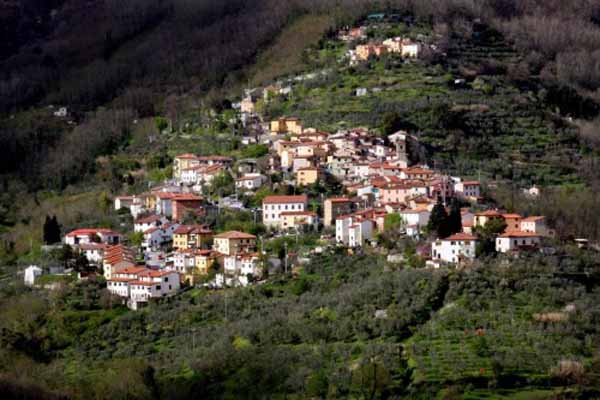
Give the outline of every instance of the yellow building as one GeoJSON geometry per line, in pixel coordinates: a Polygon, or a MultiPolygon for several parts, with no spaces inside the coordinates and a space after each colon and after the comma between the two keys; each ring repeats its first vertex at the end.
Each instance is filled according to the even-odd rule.
{"type": "Polygon", "coordinates": [[[286,133],[295,134],[300,134],[303,132],[303,128],[301,120],[297,118],[278,118],[280,119],[270,122],[270,129],[271,133],[275,135],[280,134],[288,134],[286,133]]]}
{"type": "Polygon", "coordinates": [[[196,253],[195,262],[196,273],[202,275],[207,275],[209,272],[209,270],[213,265],[220,255],[217,252],[209,250],[201,250],[196,253]]]}
{"type": "Polygon", "coordinates": [[[254,249],[256,246],[256,236],[242,232],[234,231],[230,231],[214,236],[214,250],[225,255],[234,255],[241,252],[247,252],[254,249]]]}
{"type": "Polygon", "coordinates": [[[317,182],[322,176],[321,170],[316,167],[307,167],[298,169],[296,177],[296,186],[304,186],[311,185],[317,182]]]}
{"type": "Polygon", "coordinates": [[[213,231],[201,225],[182,225],[176,229],[173,234],[173,247],[177,249],[189,249],[193,248],[200,249],[207,249],[210,245],[213,235],[213,231]]]}
{"type": "Polygon", "coordinates": [[[290,229],[299,229],[305,226],[315,227],[317,221],[317,217],[316,213],[307,211],[290,211],[288,212],[282,212],[280,215],[280,220],[281,226],[279,227],[283,230],[290,229]]]}
{"type": "Polygon", "coordinates": [[[181,178],[182,171],[188,168],[199,165],[199,161],[197,156],[192,154],[183,154],[175,157],[173,167],[173,177],[178,180],[181,178]]]}
{"type": "Polygon", "coordinates": [[[482,227],[486,225],[490,220],[495,219],[503,219],[503,215],[498,212],[494,210],[487,210],[489,211],[479,212],[481,213],[476,213],[474,217],[474,227],[482,226],[480,227],[482,227]]]}

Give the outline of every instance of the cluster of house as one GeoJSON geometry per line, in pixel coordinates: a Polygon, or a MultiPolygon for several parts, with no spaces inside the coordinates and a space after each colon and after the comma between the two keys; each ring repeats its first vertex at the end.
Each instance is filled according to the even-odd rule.
{"type": "Polygon", "coordinates": [[[116,211],[124,209],[128,210],[135,219],[142,215],[155,214],[170,218],[176,220],[183,218],[187,213],[192,213],[200,216],[205,214],[204,204],[204,200],[201,196],[191,192],[181,185],[169,185],[156,187],[148,192],[136,195],[128,196],[119,196],[114,199],[114,207],[116,211]]]}
{"type": "Polygon", "coordinates": [[[422,51],[423,45],[420,43],[408,38],[394,37],[385,40],[381,42],[372,42],[357,45],[354,49],[348,50],[347,54],[350,60],[351,65],[355,65],[359,62],[366,61],[372,58],[377,58],[387,54],[397,54],[404,58],[418,58],[422,51]]]}
{"type": "Polygon", "coordinates": [[[479,239],[474,233],[474,228],[483,227],[491,220],[501,220],[507,225],[504,231],[495,238],[495,248],[498,253],[513,254],[520,252],[539,249],[543,237],[549,236],[550,232],[547,226],[545,217],[539,216],[522,217],[518,214],[501,213],[497,210],[489,210],[477,213],[465,212],[462,217],[462,232],[434,241],[431,246],[431,259],[429,263],[435,267],[442,263],[451,263],[455,264],[467,262],[476,258],[476,250],[479,239]]]}
{"type": "Polygon", "coordinates": [[[212,230],[202,225],[186,225],[170,222],[163,216],[154,215],[136,220],[134,228],[137,232],[144,232],[145,237],[151,232],[169,232],[168,237],[161,237],[160,241],[142,244],[142,250],[173,248],[171,253],[162,253],[165,259],[162,266],[154,266],[146,261],[142,267],[138,261],[138,249],[127,247],[120,243],[122,238],[120,234],[106,229],[79,229],[65,235],[65,242],[86,256],[89,262],[102,267],[103,274],[107,281],[108,290],[127,301],[128,306],[135,309],[150,299],[168,296],[177,292],[183,282],[192,285],[196,284],[204,277],[210,275],[211,268],[215,269],[214,283],[217,287],[228,286],[245,286],[262,277],[262,270],[256,250],[257,237],[243,232],[232,231],[214,235],[212,230]]]}

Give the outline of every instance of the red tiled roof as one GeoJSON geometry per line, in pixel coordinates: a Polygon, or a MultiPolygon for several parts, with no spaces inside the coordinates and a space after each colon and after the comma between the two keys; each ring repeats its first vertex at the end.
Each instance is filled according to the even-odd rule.
{"type": "Polygon", "coordinates": [[[475,236],[463,233],[458,233],[441,240],[450,241],[456,241],[473,240],[477,240],[477,237],[475,236]]]}
{"type": "Polygon", "coordinates": [[[182,154],[175,157],[177,159],[197,159],[198,157],[196,155],[188,153],[184,154],[182,154]]]}
{"type": "Polygon", "coordinates": [[[145,224],[154,222],[162,220],[162,217],[158,215],[148,215],[150,216],[143,217],[136,220],[135,219],[135,224],[145,224]]]}
{"type": "Polygon", "coordinates": [[[502,216],[498,211],[494,210],[487,210],[485,211],[476,213],[475,215],[478,216],[500,217],[502,216]]]}
{"type": "Polygon", "coordinates": [[[340,197],[336,198],[330,198],[325,200],[328,201],[332,203],[343,203],[350,202],[352,201],[348,198],[346,197],[340,197]]]}
{"type": "Polygon", "coordinates": [[[268,196],[263,199],[263,204],[273,204],[294,203],[307,203],[308,199],[307,195],[297,195],[295,196],[268,196]]]}
{"type": "Polygon", "coordinates": [[[121,236],[116,232],[112,231],[111,229],[99,228],[86,228],[84,229],[78,229],[71,232],[66,235],[67,237],[82,236],[89,236],[97,234],[112,234],[121,236]]]}
{"type": "Polygon", "coordinates": [[[512,231],[504,233],[498,237],[503,238],[517,238],[536,237],[540,237],[540,235],[532,232],[512,231]]]}
{"type": "Polygon", "coordinates": [[[236,231],[228,231],[230,232],[225,232],[215,236],[214,238],[217,239],[256,239],[256,236],[247,233],[236,231]]]}
{"type": "Polygon", "coordinates": [[[543,216],[532,216],[522,219],[522,222],[535,222],[540,221],[545,219],[545,217],[543,216]]]}

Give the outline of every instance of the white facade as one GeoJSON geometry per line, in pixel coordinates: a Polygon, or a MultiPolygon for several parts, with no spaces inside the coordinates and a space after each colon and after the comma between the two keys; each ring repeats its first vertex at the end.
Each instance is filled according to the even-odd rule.
{"type": "Polygon", "coordinates": [[[430,215],[430,211],[426,210],[404,210],[399,213],[405,226],[414,226],[423,227],[427,225],[429,221],[430,215]]]}
{"type": "Polygon", "coordinates": [[[263,222],[266,226],[275,227],[281,226],[280,215],[282,212],[301,211],[306,211],[307,207],[307,196],[276,196],[278,198],[272,201],[268,196],[263,202],[263,222]]]}
{"type": "Polygon", "coordinates": [[[39,267],[34,265],[32,265],[25,269],[24,276],[24,281],[25,285],[29,286],[33,286],[37,277],[42,275],[43,274],[43,270],[39,267]]]}
{"type": "Polygon", "coordinates": [[[510,232],[499,236],[496,240],[496,251],[502,253],[506,253],[512,251],[519,250],[525,248],[534,248],[540,245],[541,239],[539,235],[533,233],[523,232],[510,232]]]}
{"type": "Polygon", "coordinates": [[[119,244],[121,235],[119,233],[112,231],[108,229],[79,229],[68,233],[65,237],[65,244],[73,246],[83,244],[87,244],[94,243],[94,238],[98,238],[101,243],[110,244],[119,244]]]}
{"type": "Polygon", "coordinates": [[[153,216],[149,217],[143,218],[134,223],[134,232],[145,232],[152,228],[156,227],[160,227],[162,225],[167,223],[169,221],[163,216],[153,216]]]}
{"type": "Polygon", "coordinates": [[[262,274],[259,263],[259,259],[257,254],[237,254],[239,255],[228,256],[224,258],[224,273],[221,279],[223,285],[228,286],[247,286],[251,281],[249,278],[250,275],[253,279],[259,279],[262,274]]]}
{"type": "Polygon", "coordinates": [[[477,238],[473,236],[465,234],[456,234],[444,239],[437,240],[432,243],[432,259],[450,263],[457,263],[464,260],[473,260],[476,256],[476,252],[477,238]]]}
{"type": "Polygon", "coordinates": [[[462,181],[456,183],[454,187],[455,192],[460,195],[464,197],[469,197],[476,198],[480,197],[481,192],[480,191],[480,183],[473,181],[462,181]]]}
{"type": "Polygon", "coordinates": [[[336,242],[351,247],[358,247],[363,246],[366,240],[372,239],[374,232],[374,222],[369,219],[363,219],[355,221],[352,216],[351,216],[336,219],[336,242]]]}
{"type": "Polygon", "coordinates": [[[236,180],[236,188],[244,190],[254,190],[260,188],[266,180],[266,176],[259,174],[245,174],[243,177],[236,180]]]}
{"type": "Polygon", "coordinates": [[[546,224],[545,217],[529,217],[521,220],[520,227],[521,231],[525,232],[534,233],[543,236],[548,236],[548,230],[546,224]]]}
{"type": "Polygon", "coordinates": [[[408,44],[402,44],[401,53],[402,57],[411,58],[418,58],[421,49],[421,45],[417,43],[410,43],[408,44]]]}
{"type": "Polygon", "coordinates": [[[166,224],[159,228],[159,227],[150,228],[150,229],[144,232],[144,238],[142,244],[142,248],[145,250],[156,249],[173,241],[173,236],[174,232],[180,225],[175,223],[173,224],[166,224]]]}
{"type": "Polygon", "coordinates": [[[107,289],[112,293],[120,297],[129,299],[127,304],[137,309],[137,304],[146,302],[151,298],[158,298],[167,296],[176,293],[180,288],[180,277],[178,273],[173,271],[158,271],[152,270],[142,267],[133,267],[114,272],[112,277],[107,282],[107,289]]]}
{"type": "Polygon", "coordinates": [[[98,244],[92,243],[94,244],[85,244],[80,246],[79,249],[85,256],[89,262],[96,264],[101,263],[103,259],[106,247],[106,246],[102,244],[98,244]]]}

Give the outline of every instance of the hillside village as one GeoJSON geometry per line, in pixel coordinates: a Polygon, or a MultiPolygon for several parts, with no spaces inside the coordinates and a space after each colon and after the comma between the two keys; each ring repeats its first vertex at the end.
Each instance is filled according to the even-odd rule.
{"type": "MultiPolygon", "coordinates": [[[[248,146],[262,146],[266,151],[265,162],[220,155],[178,154],[172,161],[172,178],[140,194],[115,197],[114,211],[129,213],[134,219],[133,232],[139,239],[137,246],[127,239],[133,233],[90,227],[69,231],[62,241],[87,259],[92,274],[99,273],[106,279],[108,290],[135,309],[154,299],[171,296],[188,287],[198,285],[214,288],[245,286],[264,281],[270,273],[287,272],[309,261],[311,253],[343,248],[352,253],[367,252],[388,253],[383,240],[406,238],[414,242],[421,267],[433,268],[445,266],[465,267],[478,257],[494,252],[517,258],[522,252],[544,251],[544,240],[553,235],[543,216],[513,214],[489,207],[484,198],[484,183],[470,177],[452,176],[429,165],[411,162],[420,145],[418,137],[409,131],[400,130],[385,137],[370,129],[358,127],[329,132],[306,126],[299,117],[286,116],[265,122],[256,105],[278,96],[288,96],[294,89],[294,81],[249,89],[234,107],[246,133],[241,142],[248,146]],[[320,244],[305,254],[284,253],[279,255],[263,251],[266,244],[281,237],[308,235],[318,235],[320,244]],[[255,233],[236,231],[214,231],[207,220],[227,211],[252,213],[255,233]],[[227,196],[213,190],[216,182],[232,182],[234,194],[227,196]],[[244,204],[242,198],[253,199],[254,206],[244,204]]],[[[337,39],[350,44],[345,58],[353,65],[387,53],[396,55],[407,62],[419,58],[424,50],[435,52],[436,46],[406,38],[392,37],[379,42],[367,41],[367,26],[339,31],[337,39]]],[[[32,286],[42,270],[33,265],[26,272],[26,282],[32,286]]],[[[530,195],[539,196],[539,189],[533,188],[530,195]]],[[[389,253],[390,260],[399,256],[389,253]]]]}
{"type": "Polygon", "coordinates": [[[0,391],[6,399],[389,399],[600,399],[600,173],[600,72],[594,63],[600,56],[600,5],[593,1],[547,2],[536,0],[387,0],[293,0],[145,0],[128,3],[24,0],[15,8],[19,27],[7,27],[8,46],[16,46],[0,64],[6,67],[0,85],[0,140],[4,152],[0,177],[0,391]]]}

